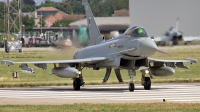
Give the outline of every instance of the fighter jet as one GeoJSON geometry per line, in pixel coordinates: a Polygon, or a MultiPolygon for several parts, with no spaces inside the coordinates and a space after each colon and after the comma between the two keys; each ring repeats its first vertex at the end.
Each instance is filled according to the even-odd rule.
{"type": "Polygon", "coordinates": [[[161,45],[165,46],[166,44],[166,42],[170,42],[172,46],[173,45],[178,45],[180,41],[183,41],[185,45],[189,44],[187,43],[195,40],[200,40],[200,37],[184,36],[183,37],[183,33],[181,31],[180,32],[178,28],[179,24],[179,18],[177,18],[175,29],[174,27],[170,27],[168,31],[166,31],[166,34],[165,32],[164,37],[155,37],[154,41],[158,44],[156,45],[161,45]]]}
{"type": "Polygon", "coordinates": [[[93,68],[93,70],[106,69],[106,73],[103,82],[107,81],[112,69],[114,69],[118,77],[122,81],[120,70],[124,69],[128,71],[128,75],[130,76],[129,89],[131,92],[135,90],[134,81],[134,77],[136,74],[136,70],[141,71],[141,79],[142,79],[141,83],[146,91],[151,89],[151,79],[153,75],[158,76],[168,76],[173,75],[176,71],[172,68],[178,67],[187,69],[190,67],[185,66],[182,62],[194,63],[198,60],[189,58],[182,60],[173,60],[157,59],[148,57],[157,52],[168,54],[166,52],[159,50],[152,37],[149,37],[146,29],[140,26],[132,26],[127,29],[124,33],[115,38],[105,41],[103,36],[100,33],[98,27],[97,27],[91,10],[88,4],[87,0],[82,0],[82,4],[84,5],[86,14],[89,32],[90,38],[90,44],[86,47],[74,54],[73,59],[69,60],[60,60],[38,61],[15,62],[8,60],[2,60],[1,63],[7,65],[21,64],[21,66],[24,65],[23,67],[28,67],[28,64],[33,64],[38,67],[43,69],[47,69],[47,64],[54,64],[54,68],[52,69],[52,73],[60,77],[65,78],[73,78],[73,86],[74,90],[80,90],[80,87],[84,85],[82,70],[87,67],[89,68],[93,68]]]}

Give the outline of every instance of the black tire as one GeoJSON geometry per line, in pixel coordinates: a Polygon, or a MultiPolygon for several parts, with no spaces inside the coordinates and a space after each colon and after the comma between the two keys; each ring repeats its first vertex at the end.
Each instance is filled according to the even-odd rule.
{"type": "Polygon", "coordinates": [[[9,53],[9,50],[7,44],[7,39],[4,43],[5,51],[7,53],[9,53]]]}
{"type": "Polygon", "coordinates": [[[6,53],[9,53],[9,50],[6,50],[6,53]]]}
{"type": "Polygon", "coordinates": [[[9,53],[9,49],[6,48],[5,51],[7,53],[9,53]]]}
{"type": "Polygon", "coordinates": [[[19,49],[20,54],[22,51],[22,49],[19,49]]]}
{"type": "Polygon", "coordinates": [[[134,83],[130,83],[129,86],[129,91],[132,92],[133,92],[135,88],[134,83]]]}
{"type": "Polygon", "coordinates": [[[76,78],[73,83],[73,86],[74,90],[80,90],[81,82],[80,78],[76,78]]]}
{"type": "Polygon", "coordinates": [[[149,77],[145,77],[144,89],[146,90],[150,90],[151,88],[151,79],[149,77]]]}

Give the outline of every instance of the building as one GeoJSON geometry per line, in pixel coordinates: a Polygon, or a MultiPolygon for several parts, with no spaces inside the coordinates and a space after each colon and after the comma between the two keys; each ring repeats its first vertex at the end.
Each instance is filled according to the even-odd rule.
{"type": "Polygon", "coordinates": [[[150,36],[162,36],[171,26],[175,27],[175,23],[177,18],[179,18],[179,30],[182,31],[185,36],[199,36],[200,34],[200,12],[199,14],[200,8],[200,0],[129,0],[129,7],[130,15],[131,25],[140,25],[146,28],[150,36]]]}
{"type": "Polygon", "coordinates": [[[112,14],[112,17],[129,17],[129,10],[121,9],[123,10],[114,10],[114,14],[112,14]]]}
{"type": "Polygon", "coordinates": [[[83,14],[67,14],[53,7],[41,7],[41,8],[33,12],[34,16],[35,14],[35,19],[36,27],[40,27],[40,26],[39,22],[41,17],[45,16],[44,19],[46,28],[47,27],[51,27],[57,20],[68,19],[79,20],[85,18],[85,15],[83,14]]]}
{"type": "Polygon", "coordinates": [[[55,13],[59,12],[59,10],[53,7],[42,7],[38,9],[34,12],[38,15],[36,16],[41,16],[42,15],[43,16],[49,14],[57,14],[55,13]]]}
{"type": "Polygon", "coordinates": [[[67,15],[67,14],[61,11],[56,12],[58,13],[52,14],[48,14],[44,19],[46,28],[47,27],[51,27],[53,24],[54,23],[58,20],[62,20],[65,15],[67,15]]]}
{"type": "MultiPolygon", "coordinates": [[[[130,18],[128,17],[94,17],[96,24],[101,32],[104,33],[102,32],[118,31],[121,33],[125,31],[130,25],[130,18]]],[[[87,19],[83,19],[69,24],[70,26],[74,26],[78,27],[85,26],[87,27],[87,19]]]]}
{"type": "MultiPolygon", "coordinates": [[[[40,24],[39,24],[41,17],[45,15],[50,15],[48,14],[52,15],[57,14],[55,13],[59,12],[59,10],[53,7],[42,7],[38,9],[31,13],[34,14],[35,20],[35,25],[36,27],[40,27],[40,24]]],[[[44,22],[48,24],[50,23],[46,22],[44,22]]]]}

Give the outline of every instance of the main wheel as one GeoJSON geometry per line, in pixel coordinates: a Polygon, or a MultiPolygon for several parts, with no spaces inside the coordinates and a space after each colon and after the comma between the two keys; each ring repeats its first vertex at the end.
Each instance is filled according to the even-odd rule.
{"type": "Polygon", "coordinates": [[[6,49],[5,52],[8,53],[9,53],[9,49],[6,49]]]}
{"type": "Polygon", "coordinates": [[[132,92],[133,92],[135,88],[134,83],[130,83],[129,86],[129,91],[132,92]]]}
{"type": "Polygon", "coordinates": [[[5,47],[5,52],[8,53],[9,53],[9,50],[6,44],[5,47]]]}
{"type": "Polygon", "coordinates": [[[80,78],[76,78],[73,83],[73,86],[74,90],[80,90],[81,82],[80,78]]]}
{"type": "Polygon", "coordinates": [[[19,49],[19,52],[22,52],[22,49],[19,49]]]}
{"type": "Polygon", "coordinates": [[[146,90],[150,90],[151,88],[151,79],[149,77],[145,77],[144,89],[146,90]]]}

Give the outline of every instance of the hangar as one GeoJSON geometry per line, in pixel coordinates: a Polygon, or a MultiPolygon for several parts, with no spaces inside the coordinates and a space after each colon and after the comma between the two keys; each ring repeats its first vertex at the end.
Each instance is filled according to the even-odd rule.
{"type": "Polygon", "coordinates": [[[162,36],[171,26],[175,27],[176,19],[179,18],[179,30],[183,32],[184,36],[199,36],[200,34],[200,12],[199,14],[200,8],[200,0],[129,0],[129,10],[130,14],[131,25],[140,25],[146,28],[149,34],[155,36],[162,36]]]}
{"type": "MultiPolygon", "coordinates": [[[[96,17],[94,18],[96,22],[96,23],[99,28],[99,29],[101,32],[102,33],[107,32],[114,31],[116,30],[120,32],[124,32],[130,25],[130,18],[128,17],[96,17]]],[[[87,21],[86,19],[82,19],[82,20],[77,21],[70,24],[71,27],[74,27],[79,26],[77,27],[87,26],[87,21]]]]}

